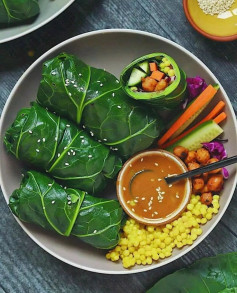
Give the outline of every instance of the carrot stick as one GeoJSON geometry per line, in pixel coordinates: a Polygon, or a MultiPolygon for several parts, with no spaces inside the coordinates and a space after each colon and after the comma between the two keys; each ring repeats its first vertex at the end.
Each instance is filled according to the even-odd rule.
{"type": "Polygon", "coordinates": [[[211,85],[209,85],[196,99],[177,120],[168,130],[161,138],[158,142],[159,147],[160,146],[164,144],[179,128],[199,110],[207,104],[213,97],[216,93],[217,89],[211,85]]]}
{"type": "MultiPolygon", "coordinates": [[[[220,101],[213,109],[208,115],[199,122],[192,127],[186,131],[184,132],[180,135],[169,141],[165,144],[160,147],[163,149],[164,149],[171,145],[188,134],[196,128],[201,124],[206,121],[213,119],[217,116],[224,107],[225,105],[226,104],[222,101],[220,101]]],[[[219,123],[217,122],[216,122],[217,124],[219,123]]],[[[222,113],[224,113],[223,111],[222,113]]]]}
{"type": "Polygon", "coordinates": [[[225,112],[223,112],[217,116],[214,120],[214,122],[216,122],[218,124],[222,122],[222,121],[226,119],[227,116],[225,112]]]}

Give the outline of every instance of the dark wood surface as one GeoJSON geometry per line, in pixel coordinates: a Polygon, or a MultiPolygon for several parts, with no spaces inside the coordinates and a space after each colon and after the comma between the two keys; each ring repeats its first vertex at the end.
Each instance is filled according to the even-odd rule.
{"type": "MultiPolygon", "coordinates": [[[[118,28],[126,28],[137,29],[155,33],[170,39],[183,46],[202,60],[213,72],[221,82],[232,102],[235,112],[237,111],[237,42],[223,43],[214,42],[203,37],[193,30],[188,23],[183,12],[181,0],[161,0],[157,1],[151,0],[144,1],[140,0],[78,0],[57,18],[42,28],[22,38],[0,45],[0,107],[1,111],[13,87],[24,71],[41,55],[53,46],[69,38],[82,33],[99,29],[118,28]],[[33,57],[29,57],[29,51],[34,53],[33,57]]],[[[74,268],[56,259],[37,246],[23,231],[14,219],[6,204],[2,194],[0,196],[0,292],[14,293],[41,292],[54,293],[58,292],[73,293],[119,292],[134,293],[144,292],[162,277],[178,269],[182,268],[200,258],[236,250],[237,244],[237,198],[236,191],[229,207],[222,220],[208,237],[197,247],[180,259],[161,268],[143,273],[118,276],[97,274],[74,268]]]]}

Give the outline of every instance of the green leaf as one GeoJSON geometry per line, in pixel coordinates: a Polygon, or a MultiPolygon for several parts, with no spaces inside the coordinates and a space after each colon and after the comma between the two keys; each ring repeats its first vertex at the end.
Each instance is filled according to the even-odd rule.
{"type": "Polygon", "coordinates": [[[92,133],[98,140],[111,148],[111,150],[118,151],[120,155],[126,158],[137,152],[145,149],[150,146],[159,135],[163,128],[163,123],[157,114],[152,113],[152,110],[133,100],[128,97],[121,88],[120,84],[116,77],[104,70],[91,67],[80,60],[75,56],[63,53],[56,57],[45,62],[43,68],[43,74],[37,96],[37,102],[41,105],[55,111],[59,114],[70,119],[78,124],[85,125],[87,131],[92,133]]]}
{"type": "Polygon", "coordinates": [[[156,283],[154,287],[147,291],[147,293],[157,293],[155,292],[164,293],[171,293],[175,292],[180,293],[219,293],[236,292],[237,282],[237,252],[233,252],[233,253],[218,255],[214,257],[206,258],[200,260],[188,268],[180,270],[162,279],[156,283]]]}
{"type": "Polygon", "coordinates": [[[35,171],[28,171],[22,180],[20,188],[14,191],[9,200],[9,206],[12,211],[21,221],[33,223],[49,230],[53,230],[58,233],[65,236],[74,235],[78,237],[83,241],[95,247],[103,249],[108,249],[113,247],[119,242],[119,234],[123,217],[123,211],[118,201],[99,198],[94,197],[89,195],[85,195],[85,192],[75,189],[68,188],[64,189],[50,177],[35,171]]]}
{"type": "Polygon", "coordinates": [[[0,0],[0,24],[9,24],[21,22],[31,18],[39,14],[39,7],[38,0],[0,0]]]}
{"type": "Polygon", "coordinates": [[[108,148],[92,139],[87,133],[68,121],[57,116],[47,111],[34,102],[31,108],[23,109],[18,113],[16,119],[10,128],[6,132],[4,141],[8,151],[15,155],[19,159],[30,165],[42,170],[46,170],[57,179],[69,187],[78,188],[92,193],[96,193],[103,189],[111,178],[114,178],[120,169],[122,163],[120,158],[110,152],[108,148]]]}

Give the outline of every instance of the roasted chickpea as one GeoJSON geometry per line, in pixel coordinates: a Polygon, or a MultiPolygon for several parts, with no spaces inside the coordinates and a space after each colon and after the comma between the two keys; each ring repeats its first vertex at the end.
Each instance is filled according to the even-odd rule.
{"type": "MultiPolygon", "coordinates": [[[[191,171],[200,167],[200,164],[199,164],[195,162],[190,162],[192,163],[188,163],[188,170],[191,171]]],[[[194,178],[199,177],[201,176],[199,175],[195,175],[194,178]]]]}
{"type": "Polygon", "coordinates": [[[197,150],[196,153],[196,158],[198,162],[204,165],[207,163],[210,158],[210,154],[208,150],[204,148],[201,148],[197,150]]]}
{"type": "Polygon", "coordinates": [[[215,174],[217,175],[213,175],[208,179],[207,186],[210,192],[211,191],[216,192],[221,190],[223,186],[223,178],[222,174],[215,174]]]}
{"type": "Polygon", "coordinates": [[[165,89],[168,85],[169,84],[165,81],[167,80],[161,79],[157,84],[155,88],[155,91],[160,91],[165,89]]]}
{"type": "MultiPolygon", "coordinates": [[[[210,174],[216,174],[221,172],[222,168],[220,168],[207,172],[210,174]]],[[[220,161],[216,158],[212,158],[208,160],[207,164],[211,164],[220,161]]]]}
{"type": "Polygon", "coordinates": [[[201,200],[202,204],[204,204],[208,206],[212,204],[213,196],[212,198],[212,193],[210,192],[206,193],[202,193],[200,200],[201,200]]]}
{"type": "Polygon", "coordinates": [[[185,148],[181,146],[176,146],[173,151],[175,155],[183,160],[187,157],[188,153],[188,150],[185,148]]]}
{"type": "Polygon", "coordinates": [[[193,189],[196,191],[201,191],[203,189],[204,185],[205,184],[203,179],[201,178],[194,178],[192,181],[193,189]]]}
{"type": "Polygon", "coordinates": [[[157,81],[150,77],[145,77],[147,78],[143,78],[142,81],[142,87],[144,91],[148,92],[152,92],[154,91],[157,84],[157,81]]]}
{"type": "Polygon", "coordinates": [[[209,191],[207,184],[205,184],[201,191],[201,193],[208,193],[209,191]]]}
{"type": "Polygon", "coordinates": [[[187,164],[192,162],[196,162],[196,152],[194,151],[189,151],[187,156],[185,160],[186,165],[187,164]]]}

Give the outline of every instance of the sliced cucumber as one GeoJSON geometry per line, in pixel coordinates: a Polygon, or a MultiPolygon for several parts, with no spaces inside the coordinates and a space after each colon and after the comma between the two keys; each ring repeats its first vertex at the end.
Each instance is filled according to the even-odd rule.
{"type": "Polygon", "coordinates": [[[145,61],[143,62],[139,64],[138,63],[138,67],[140,67],[144,72],[148,74],[149,72],[149,62],[147,61],[145,61]]]}
{"type": "Polygon", "coordinates": [[[128,81],[128,86],[134,86],[140,83],[142,78],[146,77],[147,75],[146,73],[136,68],[133,68],[133,69],[131,73],[130,77],[128,81]]]}
{"type": "Polygon", "coordinates": [[[191,151],[192,150],[197,150],[197,149],[202,147],[202,143],[206,142],[210,142],[218,136],[223,132],[223,129],[216,123],[212,120],[203,123],[191,132],[186,136],[176,142],[172,145],[167,148],[168,151],[173,152],[173,149],[177,146],[182,146],[186,148],[191,151]]]}

